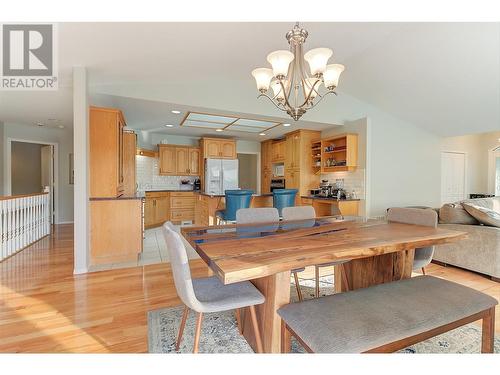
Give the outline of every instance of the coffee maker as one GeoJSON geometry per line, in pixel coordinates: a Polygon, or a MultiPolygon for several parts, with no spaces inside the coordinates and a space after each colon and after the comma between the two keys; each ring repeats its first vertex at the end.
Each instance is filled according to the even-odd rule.
{"type": "Polygon", "coordinates": [[[324,197],[326,197],[325,198],[330,196],[332,187],[328,180],[322,180],[319,189],[319,196],[324,197]]]}

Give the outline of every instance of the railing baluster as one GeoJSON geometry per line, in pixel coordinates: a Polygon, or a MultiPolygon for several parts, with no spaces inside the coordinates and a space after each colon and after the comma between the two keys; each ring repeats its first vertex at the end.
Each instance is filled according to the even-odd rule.
{"type": "Polygon", "coordinates": [[[49,198],[47,193],[41,193],[28,196],[16,197],[0,197],[0,261],[6,258],[28,246],[42,238],[50,234],[50,215],[49,198]]]}

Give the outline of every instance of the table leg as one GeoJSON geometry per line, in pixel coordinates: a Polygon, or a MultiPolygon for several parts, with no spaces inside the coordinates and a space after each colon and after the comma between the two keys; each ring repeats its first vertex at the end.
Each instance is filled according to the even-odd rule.
{"type": "MultiPolygon", "coordinates": [[[[346,273],[349,284],[350,290],[357,289],[388,282],[409,278],[411,277],[414,257],[414,249],[409,250],[360,259],[356,259],[344,264],[343,267],[346,273]]],[[[335,266],[335,292],[341,292],[346,291],[344,283],[340,274],[340,266],[335,266]]]]}
{"type": "MultiPolygon", "coordinates": [[[[265,296],[266,300],[263,304],[256,306],[256,313],[262,339],[263,349],[264,353],[280,353],[281,349],[281,319],[276,312],[280,307],[289,303],[290,299],[290,270],[266,277],[253,280],[251,281],[259,290],[265,296]]],[[[250,314],[245,313],[243,320],[243,335],[256,353],[257,349],[255,335],[252,326],[250,314]]]]}

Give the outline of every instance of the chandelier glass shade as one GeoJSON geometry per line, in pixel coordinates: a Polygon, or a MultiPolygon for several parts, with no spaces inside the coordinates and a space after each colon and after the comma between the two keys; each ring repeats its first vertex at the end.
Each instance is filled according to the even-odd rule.
{"type": "Polygon", "coordinates": [[[290,51],[282,50],[272,52],[266,57],[272,68],[260,68],[252,70],[252,75],[255,79],[259,93],[259,97],[266,97],[279,109],[288,113],[296,122],[305,113],[319,103],[325,95],[332,93],[336,95],[335,91],[341,74],[344,70],[344,66],[340,64],[328,64],[328,60],[332,57],[333,51],[328,48],[315,48],[303,54],[303,45],[309,33],[297,23],[292,30],[285,34],[290,46],[290,51]],[[306,61],[309,68],[306,71],[306,61]]]}

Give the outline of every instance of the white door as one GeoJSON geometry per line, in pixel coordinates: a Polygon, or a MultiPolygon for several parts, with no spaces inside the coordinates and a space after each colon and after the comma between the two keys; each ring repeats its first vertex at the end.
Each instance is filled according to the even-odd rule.
{"type": "Polygon", "coordinates": [[[465,184],[466,178],[465,174],[466,172],[465,165],[466,161],[464,153],[450,152],[441,152],[441,204],[454,202],[462,200],[466,198],[465,184]]]}

